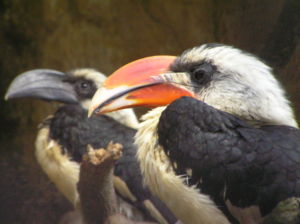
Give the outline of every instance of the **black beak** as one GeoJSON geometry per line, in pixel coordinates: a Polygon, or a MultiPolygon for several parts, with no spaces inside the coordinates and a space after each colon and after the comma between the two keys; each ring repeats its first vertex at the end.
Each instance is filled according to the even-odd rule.
{"type": "Polygon", "coordinates": [[[64,82],[65,77],[66,77],[65,73],[60,72],[55,70],[43,69],[35,69],[23,73],[16,77],[10,85],[5,96],[5,100],[9,100],[17,98],[35,98],[50,101],[56,101],[66,103],[78,103],[75,90],[70,83],[64,82]]]}

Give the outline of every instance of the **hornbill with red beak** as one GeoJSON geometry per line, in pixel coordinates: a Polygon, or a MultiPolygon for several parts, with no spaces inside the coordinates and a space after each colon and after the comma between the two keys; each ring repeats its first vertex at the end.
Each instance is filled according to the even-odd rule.
{"type": "Polygon", "coordinates": [[[94,96],[89,111],[90,116],[129,107],[142,106],[157,107],[143,116],[143,120],[135,137],[138,148],[138,155],[145,182],[152,192],[162,199],[183,223],[229,223],[216,206],[221,209],[231,222],[250,223],[259,223],[281,200],[300,195],[300,134],[291,108],[284,91],[273,75],[271,68],[254,56],[233,47],[219,44],[205,44],[186,51],[178,57],[166,56],[157,56],[140,59],[122,67],[112,74],[94,96]]]}
{"type": "Polygon", "coordinates": [[[139,163],[135,157],[136,153],[136,148],[133,144],[133,139],[136,132],[138,121],[132,109],[121,112],[113,112],[105,116],[96,117],[92,119],[87,119],[87,111],[92,97],[96,91],[102,84],[106,78],[103,74],[93,69],[78,69],[65,73],[59,71],[44,69],[36,69],[24,73],[20,75],[13,81],[8,90],[6,95],[6,99],[11,99],[28,97],[51,101],[57,101],[65,104],[57,109],[53,116],[51,116],[44,120],[40,127],[35,144],[36,148],[35,153],[37,159],[43,170],[60,191],[76,208],[80,199],[77,190],[77,183],[79,179],[80,164],[83,156],[87,151],[89,144],[93,148],[105,148],[110,141],[117,142],[123,145],[123,155],[116,163],[114,171],[114,184],[116,192],[119,197],[120,207],[121,213],[134,220],[142,220],[147,221],[155,219],[161,223],[175,223],[176,219],[164,204],[150,193],[149,189],[143,186],[139,163]]]}

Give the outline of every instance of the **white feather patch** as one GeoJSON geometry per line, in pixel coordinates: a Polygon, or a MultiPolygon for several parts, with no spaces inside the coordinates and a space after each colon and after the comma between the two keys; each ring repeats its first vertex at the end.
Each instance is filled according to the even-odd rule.
{"type": "Polygon", "coordinates": [[[287,125],[297,127],[295,117],[289,101],[285,95],[286,93],[274,76],[271,68],[254,56],[232,47],[223,45],[211,48],[206,45],[202,45],[185,52],[180,58],[181,63],[195,63],[203,61],[209,62],[216,66],[220,76],[226,76],[226,78],[215,78],[211,83],[211,87],[202,91],[199,95],[201,100],[218,109],[235,115],[241,117],[250,123],[257,121],[261,124],[268,124],[287,125]]]}
{"type": "Polygon", "coordinates": [[[53,182],[61,193],[76,207],[79,199],[77,189],[77,184],[79,177],[79,172],[80,168],[78,163],[71,161],[67,154],[62,154],[60,146],[53,140],[49,141],[49,128],[44,126],[38,133],[35,145],[36,148],[35,153],[37,160],[44,172],[48,175],[49,179],[53,182]]]}

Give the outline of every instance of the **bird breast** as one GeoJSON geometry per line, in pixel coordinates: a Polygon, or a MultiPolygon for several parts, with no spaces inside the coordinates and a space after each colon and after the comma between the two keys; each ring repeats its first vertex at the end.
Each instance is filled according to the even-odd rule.
{"type": "Polygon", "coordinates": [[[141,169],[144,176],[144,181],[151,191],[167,204],[167,205],[172,211],[183,223],[188,224],[202,223],[211,224],[227,224],[229,223],[227,219],[223,214],[215,205],[213,201],[206,195],[202,194],[194,187],[188,187],[185,183],[184,177],[176,175],[168,158],[163,149],[158,143],[157,127],[159,120],[159,118],[165,107],[158,107],[149,112],[142,117],[143,122],[140,125],[135,139],[135,143],[138,147],[137,156],[140,162],[141,169]]]}

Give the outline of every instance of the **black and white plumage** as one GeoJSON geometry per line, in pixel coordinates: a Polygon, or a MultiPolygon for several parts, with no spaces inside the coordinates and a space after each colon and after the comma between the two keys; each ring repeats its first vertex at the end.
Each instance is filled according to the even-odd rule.
{"type": "Polygon", "coordinates": [[[177,174],[188,175],[187,185],[197,185],[201,192],[210,196],[222,210],[228,213],[226,205],[231,213],[237,216],[241,223],[246,222],[234,208],[247,208],[251,206],[258,206],[254,214],[257,219],[270,213],[279,202],[291,197],[300,197],[300,131],[293,127],[282,125],[267,125],[257,128],[253,127],[237,117],[214,108],[201,101],[191,98],[181,98],[173,103],[162,113],[158,127],[159,142],[170,159],[172,164],[178,164],[173,168],[177,174]]]}
{"type": "Polygon", "coordinates": [[[138,147],[138,155],[145,181],[152,191],[164,201],[179,219],[186,223],[229,223],[216,206],[222,210],[231,221],[237,220],[241,223],[257,223],[283,199],[292,196],[299,196],[300,183],[298,173],[300,156],[299,151],[300,140],[296,122],[291,108],[283,90],[273,75],[271,68],[252,55],[232,47],[218,44],[207,44],[185,51],[180,57],[157,56],[141,59],[122,67],[110,76],[104,84],[104,89],[98,91],[93,98],[90,113],[96,114],[136,106],[164,106],[183,96],[189,96],[196,99],[187,98],[181,99],[167,107],[158,107],[144,115],[136,136],[136,143],[138,147]]]}
{"type": "Polygon", "coordinates": [[[133,111],[129,110],[121,113],[113,113],[108,116],[102,116],[91,119],[87,119],[87,108],[94,93],[102,84],[105,79],[104,75],[92,69],[77,69],[67,73],[57,72],[59,71],[40,69],[42,70],[33,70],[20,75],[16,79],[11,85],[6,96],[7,99],[26,97],[31,97],[51,101],[56,101],[65,103],[65,105],[60,107],[53,115],[46,119],[40,126],[36,142],[36,157],[43,170],[59,189],[76,208],[79,202],[79,198],[77,190],[77,184],[79,177],[80,164],[83,155],[87,152],[89,147],[97,149],[106,147],[110,141],[117,142],[123,145],[123,155],[116,163],[114,173],[114,186],[119,197],[120,207],[120,211],[129,218],[137,220],[151,220],[155,219],[161,223],[175,223],[176,219],[160,200],[153,196],[147,188],[143,186],[139,164],[135,158],[136,148],[133,144],[133,140],[138,122],[133,111]]]}

